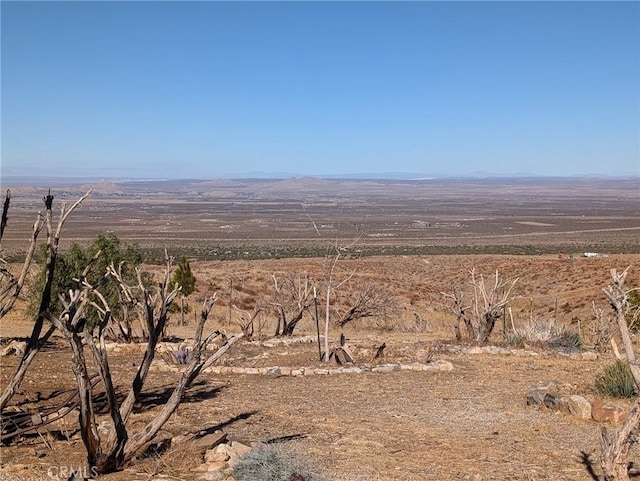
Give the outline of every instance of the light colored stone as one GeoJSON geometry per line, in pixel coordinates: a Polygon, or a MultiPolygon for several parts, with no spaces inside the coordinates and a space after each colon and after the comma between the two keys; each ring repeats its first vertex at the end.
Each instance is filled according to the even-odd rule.
{"type": "Polygon", "coordinates": [[[426,365],[422,365],[422,371],[435,371],[440,370],[438,365],[432,364],[424,364],[426,365]]]}
{"type": "Polygon", "coordinates": [[[576,416],[582,419],[588,420],[592,418],[592,409],[591,405],[587,399],[582,396],[578,395],[572,395],[567,397],[567,403],[569,411],[572,415],[576,416]]]}
{"type": "Polygon", "coordinates": [[[228,453],[222,452],[218,452],[214,449],[205,451],[204,459],[205,463],[212,463],[227,462],[230,457],[228,453]]]}
{"type": "MultiPolygon", "coordinates": [[[[210,472],[220,472],[227,468],[229,464],[225,461],[221,461],[217,462],[207,463],[207,471],[210,472]]],[[[223,476],[223,477],[219,479],[225,479],[225,476],[223,476]]]]}
{"type": "Polygon", "coordinates": [[[233,468],[237,462],[239,458],[253,449],[250,446],[234,441],[231,445],[230,459],[229,459],[228,463],[231,468],[233,468]]]}
{"type": "Polygon", "coordinates": [[[594,361],[598,359],[598,357],[597,353],[591,351],[587,351],[582,353],[581,354],[581,359],[587,361],[594,361]]]}
{"type": "Polygon", "coordinates": [[[260,372],[258,368],[254,368],[248,367],[250,368],[245,368],[245,374],[252,375],[256,375],[260,374],[260,372]]]}
{"type": "Polygon", "coordinates": [[[202,475],[200,475],[198,479],[204,481],[223,481],[228,478],[227,477],[222,471],[218,470],[210,470],[210,471],[202,475]]]}
{"type": "MultiPolygon", "coordinates": [[[[317,375],[327,375],[329,374],[329,370],[327,369],[318,368],[314,370],[314,373],[317,375]]],[[[306,372],[305,373],[306,375],[306,372]]]]}
{"type": "Polygon", "coordinates": [[[24,352],[26,348],[26,342],[13,340],[10,344],[5,347],[0,352],[1,357],[12,355],[21,356],[24,352]]]}
{"type": "Polygon", "coordinates": [[[308,368],[302,368],[303,374],[305,376],[311,376],[315,375],[315,373],[314,369],[308,368]]]}
{"type": "Polygon", "coordinates": [[[280,374],[284,376],[290,376],[292,373],[292,369],[289,367],[280,367],[279,370],[280,370],[280,374]]]}
{"type": "Polygon", "coordinates": [[[357,367],[347,367],[345,368],[341,368],[340,372],[347,374],[358,374],[364,371],[361,368],[357,367]]]}
{"type": "Polygon", "coordinates": [[[453,371],[454,367],[452,363],[448,361],[444,360],[438,360],[434,361],[434,364],[437,365],[439,371],[447,372],[452,371],[453,371]]]}
{"type": "Polygon", "coordinates": [[[400,366],[396,364],[384,364],[375,367],[370,370],[373,372],[387,373],[390,372],[395,371],[400,369],[400,366]]]}
{"type": "Polygon", "coordinates": [[[213,448],[213,451],[217,453],[222,453],[228,455],[230,454],[230,445],[227,443],[223,443],[219,444],[213,448]]]}
{"type": "Polygon", "coordinates": [[[470,348],[465,352],[468,354],[484,354],[485,352],[482,347],[478,346],[475,346],[470,348]]]}
{"type": "Polygon", "coordinates": [[[301,376],[303,375],[303,371],[300,369],[294,369],[291,371],[291,375],[294,376],[301,376]]]}

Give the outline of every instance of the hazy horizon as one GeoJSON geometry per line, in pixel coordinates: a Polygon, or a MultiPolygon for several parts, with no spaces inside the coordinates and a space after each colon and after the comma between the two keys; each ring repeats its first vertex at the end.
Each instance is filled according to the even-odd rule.
{"type": "Polygon", "coordinates": [[[277,174],[324,177],[395,174],[452,177],[487,173],[497,176],[640,176],[640,4],[636,2],[21,2],[5,1],[0,3],[2,35],[2,135],[0,175],[5,176],[204,179],[277,174]]]}

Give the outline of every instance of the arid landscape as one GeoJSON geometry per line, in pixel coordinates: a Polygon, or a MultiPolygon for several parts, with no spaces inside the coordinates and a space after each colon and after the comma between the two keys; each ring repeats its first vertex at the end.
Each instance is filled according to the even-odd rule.
{"type": "Polygon", "coordinates": [[[185,254],[198,259],[262,258],[323,256],[330,245],[351,245],[363,254],[450,254],[490,253],[501,254],[577,253],[602,250],[611,253],[638,252],[638,234],[640,230],[640,187],[638,179],[544,178],[390,180],[348,180],[304,178],[250,180],[89,182],[57,181],[51,185],[4,185],[13,192],[11,219],[2,245],[9,254],[23,249],[37,210],[42,208],[42,197],[50,187],[57,202],[71,202],[90,189],[94,192],[69,221],[62,243],[86,242],[105,232],[114,232],[121,240],[161,251],[165,246],[175,255],[185,254]]]}
{"type": "MultiPolygon", "coordinates": [[[[73,243],[86,244],[100,234],[113,233],[124,242],[136,244],[146,256],[145,268],[160,276],[163,251],[188,258],[197,280],[186,327],[178,325],[179,314],[172,314],[166,338],[179,344],[193,336],[194,318],[204,297],[219,296],[205,329],[237,333],[252,315],[274,298],[274,280],[304,278],[321,290],[330,270],[336,285],[330,312],[333,319],[346,311],[366,285],[386,295],[387,307],[340,328],[332,324],[329,336],[332,346],[338,346],[341,333],[357,355],[349,366],[365,368],[360,373],[338,372],[338,364],[319,362],[316,342],[274,343],[275,318],[266,307],[256,318],[252,340],[242,339],[217,364],[228,368],[281,368],[269,373],[242,373],[229,369],[203,373],[159,435],[160,439],[220,430],[231,440],[245,444],[284,441],[330,481],[506,480],[601,480],[599,430],[615,424],[580,418],[565,410],[527,406],[526,395],[534,385],[551,385],[563,396],[580,395],[593,404],[602,397],[593,386],[596,376],[615,359],[609,343],[597,345],[599,330],[614,317],[602,289],[611,282],[610,270],[630,268],[626,287],[640,287],[640,180],[580,178],[434,179],[407,181],[300,179],[274,180],[83,182],[57,181],[50,186],[16,181],[2,186],[11,189],[11,209],[1,248],[13,272],[18,271],[42,197],[51,189],[55,213],[61,202],[71,203],[91,188],[93,192],[65,223],[60,243],[63,251],[73,243]],[[489,279],[497,272],[514,285],[512,296],[488,343],[496,349],[480,352],[471,340],[455,341],[453,312],[446,294],[470,284],[470,270],[489,279]],[[538,321],[553,323],[582,338],[582,347],[569,349],[513,338],[538,321]],[[454,369],[418,370],[410,367],[448,361],[454,369]],[[372,352],[385,343],[384,356],[373,359],[372,352]]],[[[51,479],[51,466],[79,466],[85,461],[83,447],[71,414],[62,429],[33,431],[0,448],[4,479],[51,479]]],[[[75,387],[69,350],[63,336],[55,334],[35,361],[13,403],[31,414],[67,395],[75,387]]],[[[187,443],[146,455],[120,472],[104,476],[107,480],[209,479],[198,469],[203,455],[187,443]]],[[[180,369],[156,358],[145,392],[129,422],[140,426],[166,401],[180,369]]],[[[139,344],[110,346],[109,358],[121,390],[134,377],[142,352],[139,344]]],[[[1,347],[30,336],[32,323],[23,300],[1,322],[1,347]]],[[[293,337],[317,336],[314,310],[307,310],[293,337]]],[[[19,363],[18,355],[1,357],[0,378],[4,386],[19,363]]],[[[640,452],[634,446],[630,460],[638,464],[640,452]]],[[[612,400],[623,409],[630,401],[612,400]]]]}

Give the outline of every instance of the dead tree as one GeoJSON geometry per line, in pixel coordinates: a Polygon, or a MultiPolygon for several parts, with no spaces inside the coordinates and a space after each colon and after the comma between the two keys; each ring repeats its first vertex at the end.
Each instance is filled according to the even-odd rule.
{"type": "MultiPolygon", "coordinates": [[[[44,198],[45,208],[44,225],[46,225],[47,235],[45,274],[45,282],[40,298],[38,314],[21,360],[16,371],[5,387],[0,398],[0,411],[6,407],[23,380],[28,368],[36,355],[51,336],[55,330],[55,325],[50,325],[42,336],[41,335],[44,326],[44,322],[47,317],[51,302],[54,270],[62,228],[67,218],[90,194],[91,189],[67,209],[65,203],[62,204],[57,226],[54,231],[53,224],[52,208],[54,197],[49,193],[44,198]]],[[[33,256],[32,248],[34,250],[37,234],[42,227],[35,229],[40,222],[36,222],[29,250],[33,256]]],[[[20,279],[24,282],[23,276],[27,276],[24,265],[20,279]]],[[[18,284],[22,287],[19,279],[18,284]]]]}
{"type": "MultiPolygon", "coordinates": [[[[200,373],[223,355],[242,335],[233,336],[211,356],[205,358],[205,351],[209,343],[220,334],[216,331],[203,339],[204,326],[216,298],[205,299],[196,329],[192,354],[169,399],[151,421],[137,431],[129,432],[127,422],[142,391],[166,324],[169,308],[179,291],[179,287],[169,290],[169,277],[173,260],[167,258],[165,277],[155,294],[143,287],[141,275],[138,271],[138,288],[143,290],[142,301],[136,306],[143,314],[149,335],[142,360],[125,399],[119,404],[110,368],[105,342],[106,327],[110,321],[110,308],[104,296],[84,279],[78,279],[81,287],[70,293],[64,301],[65,309],[60,318],[50,318],[67,340],[73,352],[73,368],[80,396],[80,431],[87,454],[88,465],[92,472],[103,474],[119,470],[151,441],[177,408],[185,391],[200,373]],[[106,394],[107,403],[113,429],[105,440],[99,437],[93,404],[93,391],[84,350],[86,343],[95,363],[106,394]],[[87,308],[95,308],[99,313],[100,323],[89,330],[86,321],[87,308]],[[90,301],[90,292],[99,302],[90,301]]],[[[119,286],[133,297],[134,288],[125,284],[121,278],[116,278],[119,286]]],[[[117,276],[115,269],[110,269],[108,275],[117,276]]]]}
{"type": "Polygon", "coordinates": [[[374,316],[383,312],[392,305],[392,299],[379,287],[372,284],[366,284],[363,289],[355,294],[349,308],[335,322],[336,326],[343,327],[348,323],[356,320],[374,316]]]}
{"type": "MultiPolygon", "coordinates": [[[[31,236],[20,275],[16,278],[6,264],[5,260],[0,258],[0,319],[2,319],[13,307],[19,297],[21,292],[34,256],[38,236],[42,229],[44,222],[42,215],[39,211],[33,227],[31,236]]],[[[8,213],[11,195],[10,190],[7,190],[5,200],[3,206],[0,229],[0,246],[8,218],[8,213]]]]}
{"type": "Polygon", "coordinates": [[[456,317],[454,328],[456,340],[462,340],[461,324],[464,324],[468,337],[478,343],[486,343],[490,336],[497,322],[502,316],[504,307],[510,302],[513,289],[518,280],[516,279],[510,283],[500,278],[499,272],[496,271],[493,283],[488,285],[481,274],[478,279],[473,268],[470,272],[471,278],[470,284],[473,296],[469,302],[465,300],[465,291],[454,287],[451,293],[442,293],[451,303],[451,309],[456,317]]]}
{"type": "MultiPolygon", "coordinates": [[[[605,481],[629,481],[628,466],[628,455],[631,446],[638,441],[640,417],[640,393],[636,398],[625,420],[613,433],[608,433],[605,427],[601,427],[601,462],[605,481]]],[[[617,326],[619,331],[626,356],[636,387],[636,391],[640,391],[640,367],[636,358],[627,322],[628,300],[629,291],[625,291],[624,283],[629,269],[629,267],[619,274],[614,268],[611,272],[613,283],[603,289],[613,309],[617,326]]]]}
{"type": "Polygon", "coordinates": [[[274,283],[274,289],[272,299],[270,303],[276,312],[277,320],[277,324],[275,332],[275,336],[292,336],[296,327],[310,307],[313,303],[313,288],[307,274],[296,277],[292,275],[284,277],[279,281],[275,275],[272,275],[274,283]]]}
{"type": "MultiPolygon", "coordinates": [[[[254,307],[252,311],[243,310],[234,305],[232,306],[238,314],[236,318],[235,322],[241,330],[245,337],[250,340],[253,339],[255,331],[255,325],[259,315],[263,314],[265,307],[258,305],[254,307]]],[[[258,331],[261,332],[261,323],[258,323],[258,331]]]]}
{"type": "MultiPolygon", "coordinates": [[[[334,292],[350,280],[355,273],[355,269],[350,272],[344,279],[336,283],[335,277],[337,264],[341,257],[342,251],[347,249],[341,249],[337,244],[333,246],[332,250],[325,258],[325,279],[326,287],[325,310],[324,341],[324,347],[323,360],[329,363],[331,356],[331,351],[329,343],[330,311],[332,297],[334,292]]],[[[356,241],[349,245],[352,246],[356,241]]]]}

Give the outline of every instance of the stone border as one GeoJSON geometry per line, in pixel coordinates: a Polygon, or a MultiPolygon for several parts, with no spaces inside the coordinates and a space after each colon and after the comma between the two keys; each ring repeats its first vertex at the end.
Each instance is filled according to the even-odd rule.
{"type": "MultiPolygon", "coordinates": [[[[437,360],[432,363],[426,364],[419,363],[407,364],[383,364],[375,366],[368,365],[330,368],[296,367],[284,367],[280,366],[262,367],[220,366],[213,366],[204,370],[205,373],[226,375],[230,374],[239,375],[260,375],[300,377],[304,376],[321,375],[355,374],[366,373],[386,373],[400,371],[406,371],[423,372],[438,371],[447,372],[451,371],[455,368],[451,362],[444,360],[437,360]]],[[[153,366],[160,371],[180,372],[184,367],[180,365],[169,365],[163,362],[154,362],[153,366]]]]}
{"type": "Polygon", "coordinates": [[[484,354],[497,355],[511,355],[523,357],[539,357],[547,355],[552,355],[577,360],[594,361],[598,359],[598,353],[591,351],[567,352],[549,350],[541,353],[535,351],[524,349],[510,349],[492,345],[481,346],[463,347],[460,349],[450,350],[442,347],[442,351],[454,353],[454,352],[472,355],[484,354]]]}

